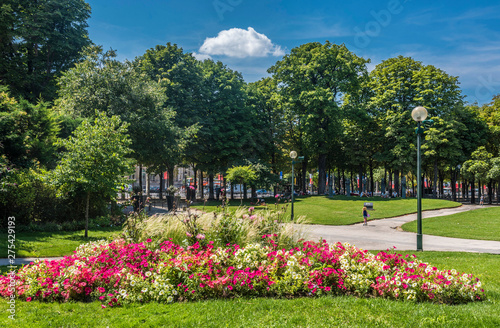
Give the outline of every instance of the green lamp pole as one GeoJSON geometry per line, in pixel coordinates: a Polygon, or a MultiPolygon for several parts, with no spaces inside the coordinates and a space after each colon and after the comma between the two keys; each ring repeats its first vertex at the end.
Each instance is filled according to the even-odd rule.
{"type": "Polygon", "coordinates": [[[423,133],[423,129],[421,126],[422,121],[426,120],[427,114],[427,110],[423,107],[419,106],[412,110],[412,117],[417,123],[417,127],[416,131],[417,137],[417,251],[423,251],[422,232],[422,196],[421,161],[421,136],[423,133]]]}
{"type": "Polygon", "coordinates": [[[297,157],[297,152],[295,151],[291,151],[290,154],[290,156],[292,160],[292,171],[291,196],[291,221],[295,220],[294,219],[294,168],[295,160],[297,157]]]}

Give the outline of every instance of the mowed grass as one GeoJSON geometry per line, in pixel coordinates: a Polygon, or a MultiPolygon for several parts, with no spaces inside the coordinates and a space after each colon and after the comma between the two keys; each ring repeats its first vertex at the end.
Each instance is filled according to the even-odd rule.
{"type": "MultiPolygon", "coordinates": [[[[0,326],[5,327],[500,327],[500,276],[498,270],[500,263],[500,255],[468,253],[438,252],[417,253],[418,258],[430,263],[441,269],[454,268],[463,272],[472,273],[480,278],[487,293],[487,301],[454,306],[426,303],[413,303],[380,299],[361,299],[349,296],[333,297],[282,299],[269,299],[259,298],[251,299],[211,300],[189,303],[177,303],[168,305],[154,303],[127,305],[122,307],[101,309],[100,303],[45,303],[16,301],[16,318],[13,322],[8,316],[6,300],[0,300],[0,326]]],[[[401,252],[405,254],[413,252],[401,252]]]]}
{"type": "MultiPolygon", "coordinates": [[[[84,238],[84,230],[78,231],[71,231],[67,232],[63,231],[51,232],[24,232],[15,234],[15,249],[17,258],[26,257],[54,257],[68,255],[72,254],[75,249],[81,244],[103,239],[114,236],[118,236],[121,231],[121,227],[112,227],[108,228],[102,228],[89,230],[88,238],[84,238]]],[[[0,258],[8,258],[8,235],[4,233],[0,233],[0,258]]]]}
{"type": "MultiPolygon", "coordinates": [[[[297,197],[294,202],[294,217],[305,216],[308,223],[312,224],[335,225],[348,225],[363,222],[362,209],[365,202],[372,202],[374,206],[375,211],[369,211],[370,216],[369,220],[393,217],[417,212],[417,200],[413,198],[407,199],[387,199],[379,197],[365,198],[355,197],[335,196],[331,198],[326,196],[314,196],[310,197],[297,197]]],[[[437,199],[422,199],[422,206],[423,210],[457,207],[461,205],[460,203],[437,199]]],[[[192,207],[208,212],[214,211],[221,202],[207,202],[205,206],[201,205],[196,205],[192,207]]],[[[266,199],[269,209],[275,209],[275,203],[273,198],[266,199]]],[[[279,207],[287,206],[287,214],[291,214],[291,204],[280,202],[279,207]]],[[[230,202],[230,208],[237,208],[240,204],[240,200],[234,200],[230,202]]],[[[252,206],[249,201],[242,203],[246,206],[252,206]]],[[[255,206],[257,210],[266,208],[262,206],[255,206]]]]}
{"type": "MultiPolygon", "coordinates": [[[[486,240],[500,241],[500,207],[491,207],[489,208],[480,208],[476,210],[459,213],[447,216],[428,218],[423,219],[422,223],[423,227],[423,233],[433,235],[458,238],[486,240]]],[[[417,222],[413,221],[403,225],[402,229],[406,231],[417,232],[417,222]]]]}

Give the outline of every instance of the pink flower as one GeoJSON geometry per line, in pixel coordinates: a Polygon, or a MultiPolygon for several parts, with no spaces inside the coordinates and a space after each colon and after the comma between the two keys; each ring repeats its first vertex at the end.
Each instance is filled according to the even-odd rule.
{"type": "Polygon", "coordinates": [[[199,234],[195,237],[198,239],[202,239],[201,240],[205,239],[205,235],[201,234],[199,234]]]}
{"type": "Polygon", "coordinates": [[[186,236],[189,237],[193,237],[191,236],[193,235],[188,232],[186,232],[186,236]]]}
{"type": "Polygon", "coordinates": [[[102,309],[103,308],[105,308],[107,307],[103,304],[101,304],[102,309]]]}
{"type": "Polygon", "coordinates": [[[28,302],[31,302],[32,298],[33,297],[29,297],[25,300],[28,302]]]}
{"type": "Polygon", "coordinates": [[[152,242],[152,239],[149,238],[145,241],[148,243],[152,242]]]}
{"type": "Polygon", "coordinates": [[[254,211],[254,207],[250,207],[248,210],[250,214],[251,213],[254,211]]]}

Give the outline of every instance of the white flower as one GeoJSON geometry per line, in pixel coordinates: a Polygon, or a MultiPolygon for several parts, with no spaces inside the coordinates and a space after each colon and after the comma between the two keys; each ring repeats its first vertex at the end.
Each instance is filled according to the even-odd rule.
{"type": "Polygon", "coordinates": [[[171,296],[170,295],[167,299],[167,302],[170,303],[173,301],[173,297],[171,296]]]}
{"type": "Polygon", "coordinates": [[[149,290],[147,288],[143,288],[141,291],[143,293],[145,293],[149,290]]]}
{"type": "Polygon", "coordinates": [[[149,271],[148,271],[144,274],[148,277],[152,276],[151,275],[151,272],[149,271]]]}
{"type": "Polygon", "coordinates": [[[136,282],[132,280],[130,283],[130,284],[132,287],[136,285],[136,282]]]}
{"type": "Polygon", "coordinates": [[[177,295],[178,294],[177,290],[174,289],[172,292],[173,295],[177,295]]]}

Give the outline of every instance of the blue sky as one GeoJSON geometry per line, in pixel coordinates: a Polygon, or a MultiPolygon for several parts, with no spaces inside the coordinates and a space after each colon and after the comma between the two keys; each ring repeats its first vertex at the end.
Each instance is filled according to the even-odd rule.
{"type": "Polygon", "coordinates": [[[266,70],[294,47],[309,42],[328,40],[337,44],[345,43],[348,48],[359,56],[372,59],[368,69],[372,69],[383,60],[400,55],[410,56],[426,65],[433,65],[458,78],[468,102],[489,103],[493,95],[500,94],[500,4],[493,1],[448,0],[440,1],[393,0],[377,1],[345,1],[213,0],[140,0],[86,0],[92,8],[92,17],[88,20],[91,40],[107,49],[116,49],[120,60],[133,59],[158,44],[175,43],[187,52],[195,53],[198,58],[213,58],[242,73],[247,82],[252,82],[268,75],[266,70]]]}

